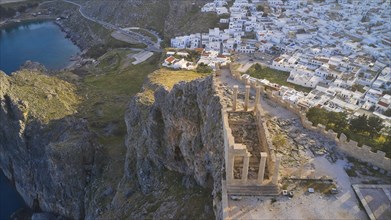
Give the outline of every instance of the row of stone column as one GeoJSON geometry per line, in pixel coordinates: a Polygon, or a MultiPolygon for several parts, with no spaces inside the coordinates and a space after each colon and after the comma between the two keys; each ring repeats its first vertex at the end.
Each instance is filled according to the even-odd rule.
{"type": "MultiPolygon", "coordinates": [[[[231,153],[230,158],[229,156],[230,163],[229,163],[231,167],[228,170],[228,182],[230,182],[235,179],[234,178],[234,173],[233,175],[235,157],[243,157],[243,165],[241,178],[241,182],[245,185],[248,181],[249,161],[251,155],[249,153],[238,155],[233,154],[235,153],[231,153]]],[[[257,182],[260,185],[264,183],[265,167],[266,169],[267,153],[265,152],[261,152],[261,157],[259,165],[258,175],[257,182]]],[[[282,157],[278,156],[275,161],[272,179],[272,184],[276,184],[278,183],[279,173],[279,169],[281,158],[282,157]]]]}
{"type": "MultiPolygon", "coordinates": [[[[247,183],[248,179],[249,159],[251,155],[248,153],[243,155],[243,154],[236,155],[232,152],[230,152],[229,163],[231,167],[229,169],[228,179],[232,181],[234,177],[233,173],[234,167],[234,162],[235,156],[243,156],[243,167],[241,179],[242,183],[247,183]]],[[[263,184],[266,164],[267,158],[267,152],[261,152],[261,159],[260,161],[257,181],[258,184],[263,184]]],[[[280,161],[281,159],[278,155],[275,161],[272,180],[273,185],[278,183],[280,161]]],[[[234,84],[233,89],[233,102],[232,111],[237,111],[237,106],[238,102],[237,98],[239,86],[234,84]]],[[[249,103],[250,85],[245,85],[245,94],[244,111],[248,111],[249,107],[249,103]]],[[[260,101],[261,86],[256,86],[255,104],[255,108],[257,107],[260,101]]]]}
{"type": "MultiPolygon", "coordinates": [[[[245,98],[244,107],[244,111],[248,111],[249,105],[249,99],[250,89],[250,85],[245,85],[245,98]]],[[[238,85],[234,85],[233,88],[234,89],[233,94],[233,102],[232,111],[236,111],[237,109],[237,103],[238,87],[239,89],[238,85]]],[[[261,88],[260,86],[256,86],[256,92],[255,103],[255,107],[259,104],[261,88]]]]}

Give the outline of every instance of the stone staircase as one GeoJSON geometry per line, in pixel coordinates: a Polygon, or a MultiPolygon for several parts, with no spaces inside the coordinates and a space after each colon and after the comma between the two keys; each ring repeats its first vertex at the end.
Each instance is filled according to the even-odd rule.
{"type": "Polygon", "coordinates": [[[271,185],[255,186],[257,185],[249,186],[234,186],[230,185],[232,186],[227,186],[227,190],[228,194],[232,195],[251,196],[262,196],[271,195],[269,196],[275,195],[279,195],[280,193],[279,188],[275,185],[271,185]]]}

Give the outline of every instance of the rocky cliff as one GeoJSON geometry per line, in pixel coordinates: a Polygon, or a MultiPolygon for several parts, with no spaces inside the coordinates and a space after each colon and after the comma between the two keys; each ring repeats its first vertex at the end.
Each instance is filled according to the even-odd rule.
{"type": "MultiPolygon", "coordinates": [[[[36,212],[46,212],[72,219],[124,219],[167,218],[206,219],[221,218],[221,180],[223,165],[223,145],[220,100],[213,89],[212,77],[192,71],[171,71],[164,69],[151,74],[142,92],[133,97],[127,109],[125,119],[127,128],[126,147],[126,155],[117,153],[110,157],[106,155],[117,151],[113,142],[117,138],[110,138],[107,146],[96,143],[97,138],[89,130],[90,125],[77,112],[83,104],[75,86],[56,77],[42,74],[40,68],[32,70],[21,70],[9,77],[0,71],[0,168],[11,181],[26,202],[36,212]]],[[[119,142],[123,142],[123,136],[119,142]]]]}
{"type": "MultiPolygon", "coordinates": [[[[213,89],[213,81],[211,76],[186,83],[182,82],[178,83],[169,91],[167,87],[156,85],[148,85],[154,88],[154,102],[145,102],[144,93],[140,93],[132,99],[125,117],[128,135],[126,140],[127,152],[126,156],[124,181],[137,181],[141,191],[145,194],[160,190],[162,180],[158,174],[165,169],[174,171],[194,180],[200,186],[213,189],[212,193],[215,213],[217,217],[221,218],[221,180],[223,161],[223,144],[220,100],[213,89]]],[[[186,186],[189,182],[185,180],[181,183],[186,186]]]]}
{"type": "Polygon", "coordinates": [[[97,0],[90,0],[85,2],[84,9],[87,14],[100,19],[120,26],[127,27],[138,26],[153,29],[163,34],[167,38],[187,33],[188,34],[202,31],[206,31],[210,28],[218,25],[218,15],[211,13],[201,13],[200,8],[206,3],[212,1],[208,0],[199,0],[195,1],[191,0],[132,0],[117,1],[97,0]]]}
{"type": "Polygon", "coordinates": [[[2,71],[0,74],[0,167],[4,173],[12,182],[27,204],[35,210],[55,213],[73,219],[84,219],[84,193],[93,169],[96,146],[93,135],[89,132],[86,121],[72,116],[76,97],[73,86],[56,78],[46,76],[36,72],[26,71],[17,72],[14,76],[6,76],[2,71]]]}

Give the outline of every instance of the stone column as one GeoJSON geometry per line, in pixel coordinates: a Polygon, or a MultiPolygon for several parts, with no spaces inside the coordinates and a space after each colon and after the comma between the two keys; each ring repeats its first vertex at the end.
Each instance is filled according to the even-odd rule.
{"type": "Polygon", "coordinates": [[[246,155],[244,156],[243,165],[242,180],[243,183],[247,183],[248,177],[249,163],[249,159],[250,155],[246,155]]]}
{"type": "Polygon", "coordinates": [[[272,180],[272,183],[276,185],[277,185],[279,176],[279,169],[281,158],[281,156],[279,155],[275,157],[277,158],[276,159],[274,169],[272,180]]]}
{"type": "Polygon", "coordinates": [[[251,86],[247,85],[245,87],[245,100],[244,111],[247,111],[248,110],[249,102],[249,97],[250,87],[251,86]]]}
{"type": "Polygon", "coordinates": [[[230,152],[229,151],[228,161],[227,165],[228,164],[226,172],[227,182],[227,183],[231,183],[234,179],[234,158],[235,158],[233,154],[230,152]]]}
{"type": "Polygon", "coordinates": [[[258,183],[261,184],[263,183],[265,170],[266,161],[267,157],[267,153],[265,152],[261,152],[260,155],[261,153],[261,158],[259,166],[258,177],[258,183]]]}
{"type": "Polygon", "coordinates": [[[233,88],[234,89],[233,94],[233,103],[232,110],[235,111],[236,111],[237,102],[238,86],[239,85],[234,85],[233,88]]]}
{"type": "Polygon", "coordinates": [[[301,165],[299,169],[299,178],[303,178],[303,172],[305,164],[304,163],[302,164],[301,165]]]}
{"type": "Polygon", "coordinates": [[[260,86],[256,86],[256,90],[255,103],[255,110],[257,110],[257,105],[259,104],[260,100],[260,90],[261,90],[260,86]]]}

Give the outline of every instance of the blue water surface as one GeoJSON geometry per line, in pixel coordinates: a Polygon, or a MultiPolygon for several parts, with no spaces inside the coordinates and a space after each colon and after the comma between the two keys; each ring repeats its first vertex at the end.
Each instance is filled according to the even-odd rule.
{"type": "Polygon", "coordinates": [[[22,208],[26,207],[23,200],[16,190],[8,180],[5,176],[1,170],[0,171],[0,218],[1,220],[5,220],[10,219],[10,216],[16,211],[20,208],[22,208]]]}
{"type": "MultiPolygon", "coordinates": [[[[56,24],[52,21],[35,21],[33,22],[20,23],[0,30],[0,69],[8,74],[17,70],[28,60],[34,61],[43,64],[49,69],[60,69],[66,67],[69,63],[70,58],[80,52],[79,48],[71,42],[56,24]]],[[[14,187],[9,182],[0,169],[0,220],[5,220],[9,219],[10,215],[21,208],[26,207],[22,199],[14,187]]]]}
{"type": "Polygon", "coordinates": [[[0,30],[0,69],[8,74],[9,74],[19,69],[22,64],[29,60],[41,63],[49,69],[60,69],[66,67],[69,63],[70,58],[80,52],[80,49],[70,40],[65,37],[67,35],[52,21],[36,21],[32,22],[28,22],[15,24],[0,30]]]}

